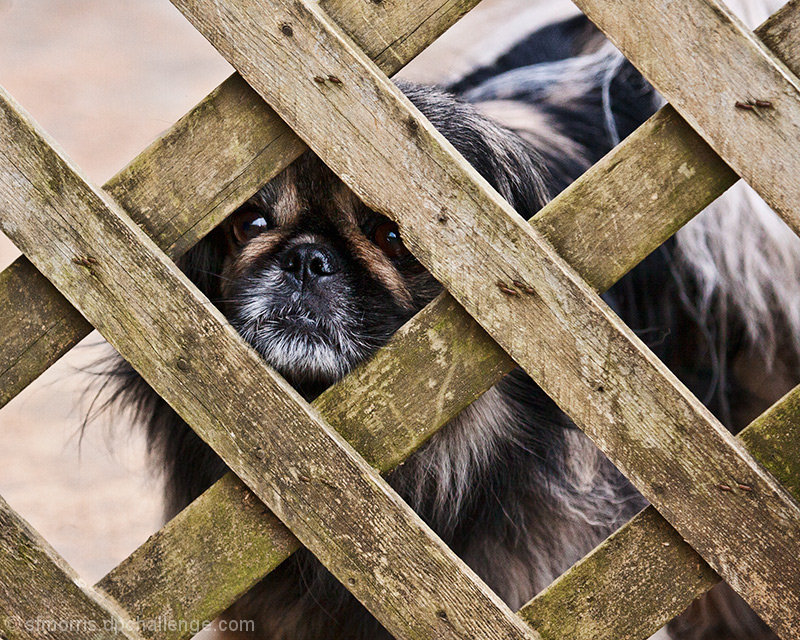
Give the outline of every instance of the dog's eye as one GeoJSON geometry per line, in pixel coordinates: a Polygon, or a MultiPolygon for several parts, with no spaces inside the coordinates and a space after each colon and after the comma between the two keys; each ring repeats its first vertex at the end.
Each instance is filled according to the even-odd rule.
{"type": "Polygon", "coordinates": [[[386,221],[377,226],[374,231],[372,240],[389,258],[394,259],[401,258],[410,255],[401,238],[397,224],[391,221],[386,221]]]}
{"type": "Polygon", "coordinates": [[[268,230],[269,225],[263,212],[253,208],[254,209],[244,209],[234,214],[232,226],[234,235],[239,243],[243,244],[258,235],[268,230]]]}

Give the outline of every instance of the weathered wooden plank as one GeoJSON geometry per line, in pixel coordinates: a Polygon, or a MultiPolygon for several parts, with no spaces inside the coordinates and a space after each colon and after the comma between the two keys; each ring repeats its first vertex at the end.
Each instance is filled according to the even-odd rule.
{"type": "Polygon", "coordinates": [[[797,36],[797,14],[800,7],[800,0],[790,0],[785,5],[762,24],[755,32],[768,49],[779,59],[797,76],[800,65],[800,48],[790,45],[797,36]]]}
{"type": "Polygon", "coordinates": [[[0,497],[0,636],[9,640],[68,640],[83,639],[90,640],[131,639],[140,638],[132,621],[116,602],[85,585],[72,569],[45,540],[0,497]]]}
{"type": "Polygon", "coordinates": [[[316,5],[308,2],[239,0],[221,5],[211,0],[173,0],[174,4],[368,206],[395,219],[414,254],[487,331],[586,432],[672,524],[779,633],[788,636],[800,621],[800,569],[794,561],[800,532],[800,506],[756,461],[566,264],[542,236],[525,223],[316,5]],[[331,87],[316,84],[308,71],[311,66],[336,75],[342,81],[331,87]],[[753,490],[724,493],[718,486],[746,484],[753,490]],[[511,297],[498,284],[518,289],[511,297]],[[739,524],[744,520],[751,525],[744,531],[739,524]],[[291,25],[291,35],[281,25],[291,25]]]}
{"type": "Polygon", "coordinates": [[[104,191],[92,188],[72,165],[61,156],[5,92],[0,92],[0,227],[31,260],[199,434],[228,465],[354,595],[398,638],[533,638],[537,637],[431,530],[388,485],[289,384],[270,368],[159,248],[104,191]]]}
{"type": "Polygon", "coordinates": [[[575,4],[593,21],[727,163],[761,195],[796,233],[800,233],[800,185],[794,177],[800,170],[800,80],[737,18],[718,0],[695,0],[677,5],[669,0],[651,0],[647,2],[620,2],[616,0],[574,0],[575,4]]]}
{"type": "MultiPolygon", "coordinates": [[[[351,431],[342,431],[349,441],[378,468],[387,470],[413,450],[461,407],[495,381],[496,371],[508,370],[512,363],[472,321],[460,322],[467,315],[447,295],[402,329],[391,349],[378,356],[386,366],[369,365],[358,370],[356,383],[333,387],[315,405],[337,429],[344,430],[343,417],[351,414],[351,431]],[[439,379],[439,371],[431,372],[430,349],[441,349],[444,361],[460,363],[456,370],[465,380],[452,383],[442,406],[429,407],[428,378],[439,379]],[[468,342],[472,357],[461,361],[452,345],[468,342]],[[386,402],[373,404],[368,401],[378,389],[386,402]],[[415,366],[424,357],[427,367],[415,366]],[[385,414],[384,406],[399,409],[385,414]],[[406,356],[414,366],[404,367],[406,356]],[[408,376],[406,370],[415,370],[418,375],[408,376]]],[[[587,234],[593,223],[604,226],[597,213],[606,210],[606,220],[616,211],[631,212],[631,218],[654,230],[661,220],[677,220],[698,210],[736,178],[672,109],[666,108],[532,221],[539,228],[572,262],[584,278],[602,291],[673,230],[666,224],[642,251],[634,250],[625,263],[621,257],[650,235],[621,231],[618,236],[632,239],[618,247],[613,260],[603,258],[613,253],[600,245],[596,250],[580,251],[582,242],[590,243],[607,234],[587,234]],[[664,159],[664,163],[648,163],[643,171],[635,162],[637,155],[664,159]],[[621,207],[614,198],[626,192],[633,202],[621,207]],[[651,208],[652,193],[658,193],[657,203],[651,208]]],[[[273,567],[277,558],[267,553],[263,564],[249,558],[248,550],[263,544],[285,549],[286,528],[238,501],[251,493],[231,474],[224,481],[187,509],[182,525],[169,525],[154,541],[163,565],[152,564],[150,547],[146,545],[101,583],[140,618],[210,619],[230,605],[234,599],[273,567]],[[225,520],[239,524],[230,534],[223,527],[209,541],[200,528],[182,528],[191,523],[203,523],[217,508],[233,515],[225,520]],[[185,542],[202,538],[214,551],[185,542]],[[174,582],[176,589],[163,591],[161,587],[174,582]],[[187,566],[183,572],[174,572],[173,567],[187,566]],[[219,585],[211,594],[208,584],[219,585]],[[208,558],[225,558],[209,564],[208,558]],[[222,507],[217,500],[229,501],[222,507]],[[137,581],[139,575],[150,579],[137,581]]],[[[704,583],[691,582],[694,570],[685,570],[693,588],[680,599],[682,583],[676,573],[663,573],[670,578],[649,588],[631,581],[632,577],[653,575],[630,565],[642,538],[652,533],[619,534],[632,542],[616,542],[621,558],[628,561],[627,582],[607,581],[608,586],[632,585],[630,590],[658,609],[659,597],[667,597],[674,606],[658,619],[638,614],[610,616],[604,605],[631,601],[626,588],[619,598],[595,599],[592,614],[609,622],[608,630],[637,629],[641,637],[682,608],[704,583]]],[[[577,613],[573,630],[585,629],[577,604],[567,605],[551,595],[544,601],[577,613]]],[[[615,558],[585,567],[614,566],[622,560],[615,558]]],[[[684,544],[684,553],[695,559],[697,555],[684,544]]],[[[791,49],[791,32],[784,42],[791,49]]],[[[541,627],[546,633],[555,625],[541,627]]],[[[562,588],[560,597],[569,598],[562,588]]],[[[774,17],[768,24],[779,24],[774,17]]]]}
{"type": "MultiPolygon", "coordinates": [[[[176,257],[185,252],[225,218],[230,212],[307,148],[242,79],[235,73],[107,183],[104,187],[169,255],[176,257]]],[[[22,256],[0,281],[0,326],[14,329],[0,331],[0,408],[87,334],[91,328],[22,256]]],[[[369,3],[351,0],[326,0],[323,4],[334,13],[356,42],[373,54],[379,66],[389,75],[399,70],[478,2],[478,0],[448,0],[369,3]]]]}

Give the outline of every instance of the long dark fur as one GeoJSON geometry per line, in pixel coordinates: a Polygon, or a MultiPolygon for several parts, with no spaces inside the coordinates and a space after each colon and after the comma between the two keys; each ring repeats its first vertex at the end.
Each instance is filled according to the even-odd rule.
{"type": "MultiPolygon", "coordinates": [[[[434,436],[421,450],[387,477],[392,486],[511,607],[519,607],[645,505],[643,499],[524,372],[517,369],[434,436]]],[[[411,259],[388,260],[364,240],[377,221],[312,153],[308,153],[250,200],[247,207],[286,217],[285,225],[239,248],[228,224],[214,231],[182,260],[182,268],[262,355],[310,399],[372,353],[440,291],[440,286],[411,259]],[[288,276],[302,244],[322,247],[315,263],[318,273],[300,286],[288,276]]],[[[655,111],[659,98],[641,76],[613,50],[584,18],[575,18],[531,35],[495,62],[454,83],[447,91],[400,84],[405,94],[522,216],[529,217],[655,111]]],[[[757,403],[739,388],[730,364],[750,349],[747,321],[732,313],[722,318],[710,302],[699,312],[704,283],[681,258],[681,248],[672,240],[648,258],[607,294],[606,300],[669,366],[733,428],[734,398],[752,413],[757,403]]],[[[299,551],[231,608],[230,616],[255,619],[259,638],[302,640],[389,638],[388,634],[307,551],[299,551]]],[[[166,514],[172,516],[223,475],[227,467],[127,365],[120,363],[115,372],[120,381],[117,398],[135,410],[146,429],[151,450],[166,479],[166,514]]],[[[701,623],[686,617],[673,628],[678,638],[755,637],[740,634],[767,631],[739,601],[727,594],[726,613],[705,614],[701,623]]]]}

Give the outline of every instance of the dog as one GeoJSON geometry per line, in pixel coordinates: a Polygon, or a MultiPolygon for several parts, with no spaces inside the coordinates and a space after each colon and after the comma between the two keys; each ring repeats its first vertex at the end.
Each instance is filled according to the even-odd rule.
{"type": "MultiPolygon", "coordinates": [[[[310,150],[267,184],[179,261],[183,270],[263,358],[310,401],[385,344],[395,331],[443,290],[407,248],[395,223],[366,207],[310,150]]],[[[391,485],[471,568],[513,609],[517,609],[646,505],[645,500],[523,371],[517,368],[468,407],[386,478],[391,485]]],[[[735,432],[779,395],[798,367],[794,355],[800,352],[800,315],[787,301],[799,299],[800,243],[752,194],[740,186],[730,199],[705,212],[635,268],[604,296],[607,302],[668,366],[735,432]],[[770,385],[747,379],[753,365],[771,373],[770,385]]],[[[546,26],[523,39],[497,59],[439,89],[398,82],[404,94],[517,211],[528,219],[664,104],[656,92],[583,16],[546,26]]],[[[307,550],[300,550],[270,574],[229,610],[228,616],[256,621],[255,637],[264,640],[373,640],[391,637],[307,550]]],[[[224,474],[228,468],[125,362],[114,368],[115,402],[134,408],[165,479],[166,517],[172,517],[224,474]]],[[[770,632],[734,593],[722,586],[665,630],[675,639],[770,638],[770,632]]]]}

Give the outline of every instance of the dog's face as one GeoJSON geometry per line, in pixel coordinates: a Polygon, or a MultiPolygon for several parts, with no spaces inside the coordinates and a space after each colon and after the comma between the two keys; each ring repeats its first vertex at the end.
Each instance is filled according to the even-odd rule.
{"type": "MultiPolygon", "coordinates": [[[[414,258],[404,244],[395,223],[367,208],[313,153],[307,152],[246,202],[224,224],[186,256],[182,263],[191,279],[220,306],[232,324],[261,355],[306,397],[311,399],[381,347],[398,328],[442,289],[439,284],[414,258]]],[[[401,85],[407,96],[483,176],[524,216],[530,216],[543,202],[544,186],[536,152],[516,135],[480,115],[475,108],[434,89],[401,85]]]]}
{"type": "Polygon", "coordinates": [[[319,159],[308,152],[236,211],[224,225],[226,253],[221,281],[222,308],[234,327],[262,354],[263,358],[308,397],[313,396],[338,379],[382,345],[411,315],[434,297],[440,288],[404,245],[395,223],[365,207],[354,195],[319,159]]]}

